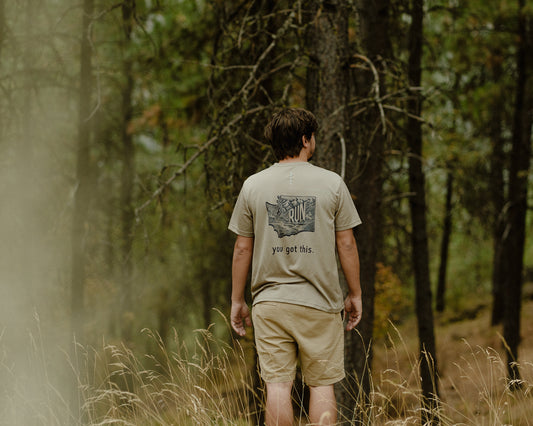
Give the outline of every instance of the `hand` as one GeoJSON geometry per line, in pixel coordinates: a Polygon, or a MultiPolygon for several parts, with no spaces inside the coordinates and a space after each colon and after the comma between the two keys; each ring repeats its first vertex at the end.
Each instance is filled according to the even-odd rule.
{"type": "Polygon", "coordinates": [[[242,337],[246,334],[245,325],[250,327],[252,325],[249,308],[245,302],[232,302],[231,309],[230,321],[232,327],[238,335],[242,337]]]}
{"type": "Polygon", "coordinates": [[[360,321],[362,316],[362,303],[361,296],[348,295],[345,301],[345,313],[349,315],[348,320],[346,327],[346,331],[353,330],[360,321]]]}

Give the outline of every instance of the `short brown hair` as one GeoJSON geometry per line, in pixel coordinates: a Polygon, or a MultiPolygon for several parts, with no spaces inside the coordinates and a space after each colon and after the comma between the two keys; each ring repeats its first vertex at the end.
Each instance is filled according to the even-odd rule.
{"type": "Polygon", "coordinates": [[[274,114],[271,120],[265,128],[264,134],[267,141],[272,146],[275,155],[278,161],[287,158],[297,157],[303,147],[302,138],[305,135],[307,139],[311,139],[312,135],[318,128],[318,123],[315,116],[310,112],[304,109],[298,108],[286,108],[274,114]]]}

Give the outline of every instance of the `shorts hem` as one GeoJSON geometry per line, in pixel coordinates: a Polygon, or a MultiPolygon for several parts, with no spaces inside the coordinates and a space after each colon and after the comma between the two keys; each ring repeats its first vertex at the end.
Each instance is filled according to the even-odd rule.
{"type": "Polygon", "coordinates": [[[294,382],[295,378],[295,376],[274,377],[266,377],[262,375],[261,376],[262,380],[266,383],[281,383],[294,382]]]}
{"type": "Polygon", "coordinates": [[[342,375],[332,379],[316,380],[307,380],[304,376],[303,380],[305,384],[311,387],[327,386],[332,385],[341,381],[345,378],[345,374],[342,374],[342,375]]]}

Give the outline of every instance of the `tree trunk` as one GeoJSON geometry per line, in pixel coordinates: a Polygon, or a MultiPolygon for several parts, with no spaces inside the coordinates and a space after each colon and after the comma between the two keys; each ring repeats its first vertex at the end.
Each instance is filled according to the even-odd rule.
{"type": "MultiPolygon", "coordinates": [[[[420,372],[423,400],[422,423],[434,423],[437,419],[436,407],[438,397],[437,364],[431,291],[430,283],[425,190],[425,177],[422,166],[422,133],[421,122],[413,117],[419,117],[422,111],[420,94],[413,91],[408,102],[408,110],[411,116],[407,123],[407,135],[410,153],[409,160],[409,180],[410,192],[414,194],[410,199],[410,203],[412,230],[412,250],[416,297],[416,312],[418,324],[420,359],[420,372]]],[[[420,88],[423,32],[423,0],[413,0],[411,13],[412,21],[409,32],[409,49],[408,72],[409,84],[411,88],[420,88]]]]}
{"type": "Polygon", "coordinates": [[[348,146],[348,162],[352,166],[348,168],[346,179],[349,188],[356,198],[355,202],[363,221],[362,225],[356,228],[355,233],[360,250],[361,283],[363,299],[363,317],[358,327],[359,334],[351,333],[346,336],[346,361],[347,371],[354,373],[361,392],[356,393],[361,397],[360,405],[356,408],[354,420],[359,423],[367,423],[366,415],[371,389],[370,375],[373,357],[372,345],[374,322],[375,276],[382,243],[382,215],[384,151],[386,144],[387,134],[377,100],[386,94],[384,75],[382,71],[384,67],[384,59],[390,57],[391,51],[389,36],[389,0],[358,0],[356,4],[359,26],[360,44],[366,59],[354,57],[353,80],[352,97],[358,100],[367,99],[367,109],[351,119],[348,146]],[[375,68],[377,75],[371,70],[371,66],[375,68]]]}
{"type": "Polygon", "coordinates": [[[2,57],[2,53],[4,45],[5,40],[7,39],[7,35],[8,33],[6,20],[5,9],[5,0],[0,0],[0,60],[2,57]]]}
{"type": "Polygon", "coordinates": [[[443,312],[445,308],[445,295],[446,289],[447,269],[449,249],[449,245],[452,225],[452,204],[453,182],[453,170],[449,170],[447,176],[445,210],[442,239],[441,243],[440,260],[436,300],[436,310],[439,312],[443,312]]]}
{"type": "Polygon", "coordinates": [[[348,35],[348,12],[344,2],[337,0],[317,1],[310,2],[311,19],[308,36],[310,64],[307,71],[307,87],[306,96],[307,108],[315,114],[318,120],[320,128],[318,141],[314,159],[321,166],[342,174],[343,163],[342,152],[342,144],[346,135],[345,118],[348,95],[347,87],[348,79],[347,59],[348,35]]]}
{"type": "MultiPolygon", "coordinates": [[[[86,275],[86,251],[85,242],[88,229],[88,213],[89,209],[92,165],[90,153],[92,123],[91,116],[92,68],[92,57],[90,37],[90,27],[94,6],[93,0],[84,0],[83,5],[82,31],[80,61],[79,115],[78,122],[78,137],[76,175],[77,186],[74,198],[74,203],[72,237],[71,318],[71,328],[77,342],[84,341],[83,327],[85,318],[84,305],[84,294],[86,275]]],[[[80,403],[76,379],[74,378],[70,401],[72,413],[76,416],[80,409],[80,403]]],[[[77,365],[75,357],[76,349],[72,344],[72,358],[73,366],[77,365]]]]}
{"type": "MultiPolygon", "coordinates": [[[[315,113],[320,124],[320,129],[316,157],[319,164],[342,175],[351,191],[357,198],[356,204],[363,219],[364,224],[356,229],[356,238],[360,247],[361,281],[364,315],[357,332],[348,333],[345,338],[345,368],[348,378],[336,390],[340,412],[339,421],[351,423],[364,421],[365,410],[361,409],[370,393],[370,369],[372,357],[371,345],[374,320],[374,280],[377,249],[380,239],[381,163],[382,159],[383,139],[381,133],[372,141],[371,136],[376,125],[376,115],[373,106],[363,121],[370,120],[367,125],[356,122],[357,131],[350,130],[348,104],[355,81],[351,80],[348,49],[348,20],[349,10],[346,4],[340,1],[313,1],[313,20],[309,29],[310,63],[307,75],[307,107],[315,113]],[[365,144],[373,148],[361,177],[355,180],[354,176],[361,170],[355,170],[354,162],[358,161],[359,145],[364,137],[368,137],[365,144]],[[362,401],[356,400],[363,395],[362,401]]],[[[372,2],[365,2],[362,14],[366,19],[365,24],[368,28],[377,23],[379,28],[386,28],[386,23],[375,19],[381,10],[372,2]]],[[[374,81],[373,74],[367,72],[364,77],[356,75],[362,83],[357,94],[366,98],[374,81]]],[[[382,46],[370,44],[372,37],[364,39],[373,56],[383,54],[382,46]]]]}
{"type": "MultiPolygon", "coordinates": [[[[320,142],[317,146],[319,163],[325,167],[339,172],[345,179],[351,192],[357,197],[356,204],[365,224],[356,229],[356,238],[360,247],[361,281],[363,296],[364,315],[357,332],[346,335],[345,368],[349,375],[344,384],[337,389],[341,419],[347,421],[364,421],[364,410],[360,409],[370,392],[370,370],[372,358],[371,346],[374,318],[374,287],[375,267],[381,241],[381,229],[382,169],[385,134],[379,129],[381,122],[377,106],[371,102],[366,112],[358,117],[350,129],[349,112],[346,107],[352,94],[363,99],[373,95],[374,82],[384,92],[383,81],[375,82],[375,75],[369,70],[359,72],[351,79],[348,63],[348,45],[347,32],[349,9],[341,2],[313,2],[312,14],[315,18],[309,29],[310,65],[307,76],[307,107],[316,113],[320,126],[320,142]],[[363,401],[355,401],[358,395],[363,395],[363,401]],[[365,164],[365,168],[358,168],[356,164],[365,164]]],[[[388,1],[359,1],[357,5],[359,17],[362,42],[367,56],[379,70],[378,57],[386,57],[389,51],[388,32],[388,1]]]]}
{"type": "Polygon", "coordinates": [[[25,172],[20,175],[19,180],[21,187],[22,210],[20,219],[26,223],[23,232],[22,237],[26,243],[23,250],[26,252],[20,257],[26,260],[28,266],[22,267],[27,287],[28,301],[31,306],[36,306],[39,297],[36,284],[40,281],[38,273],[33,267],[36,263],[39,256],[36,244],[36,238],[39,232],[34,220],[30,216],[35,204],[38,184],[39,180],[35,171],[35,148],[34,137],[35,133],[34,118],[34,112],[36,87],[35,74],[32,70],[34,66],[34,56],[35,18],[36,6],[31,0],[27,0],[25,6],[25,28],[27,40],[24,47],[23,58],[24,68],[23,115],[21,120],[22,130],[22,135],[17,146],[18,165],[24,165],[25,172]]]}
{"type": "MultiPolygon", "coordinates": [[[[306,107],[314,112],[317,117],[320,126],[317,143],[317,148],[314,158],[320,166],[337,172],[345,178],[346,156],[347,150],[346,141],[349,137],[347,122],[347,107],[350,91],[348,60],[348,7],[341,1],[309,1],[310,22],[307,37],[307,45],[310,46],[309,53],[310,64],[307,70],[306,107]]],[[[345,383],[336,387],[337,398],[340,411],[340,420],[352,421],[356,409],[359,381],[364,375],[363,371],[366,364],[364,345],[360,340],[359,335],[353,332],[354,340],[345,340],[345,368],[348,373],[345,383]]],[[[365,307],[365,318],[372,309],[365,307]]],[[[368,294],[363,289],[363,297],[368,294]]]]}
{"type": "MultiPolygon", "coordinates": [[[[494,101],[489,128],[492,149],[491,147],[490,170],[490,185],[492,209],[494,213],[494,219],[491,223],[493,228],[493,250],[492,291],[493,299],[491,317],[491,325],[501,324],[504,313],[504,284],[505,278],[503,274],[502,259],[503,250],[504,214],[505,199],[504,184],[504,170],[505,166],[504,141],[502,133],[502,110],[498,101],[494,101]]],[[[498,83],[503,72],[502,66],[498,66],[495,70],[494,81],[498,83]]]]}
{"type": "MultiPolygon", "coordinates": [[[[2,63],[2,57],[4,45],[7,39],[8,32],[6,16],[5,11],[5,0],[0,0],[0,67],[2,63]]],[[[4,117],[0,116],[0,129],[4,128],[3,127],[3,118],[4,117]]],[[[0,136],[2,136],[1,132],[0,136]]],[[[0,69],[1,71],[1,66],[0,69]]]]}
{"type": "Polygon", "coordinates": [[[91,172],[91,163],[90,152],[92,123],[91,116],[92,68],[92,57],[90,37],[90,26],[94,5],[93,0],[84,0],[83,7],[83,12],[80,67],[80,76],[78,138],[76,176],[77,185],[74,202],[72,246],[72,284],[71,303],[72,329],[78,340],[83,339],[84,305],[85,265],[86,261],[85,242],[90,196],[91,172]]]}
{"type": "Polygon", "coordinates": [[[121,215],[122,241],[121,254],[122,262],[121,281],[122,285],[121,290],[121,336],[126,340],[131,340],[132,318],[131,312],[132,308],[132,297],[133,261],[132,257],[134,218],[134,211],[133,200],[135,169],[135,153],[132,135],[128,128],[133,115],[132,96],[134,82],[132,74],[132,62],[129,56],[128,50],[131,40],[135,7],[135,0],[125,0],[122,5],[122,11],[124,40],[123,53],[125,57],[123,61],[123,69],[125,81],[122,91],[122,128],[121,132],[122,148],[122,164],[120,205],[122,210],[121,215]]]}
{"type": "Polygon", "coordinates": [[[528,34],[528,18],[524,11],[525,0],[519,0],[519,42],[517,54],[517,67],[518,73],[516,91],[509,184],[509,189],[503,246],[505,258],[505,303],[504,336],[507,346],[508,373],[512,388],[517,388],[521,387],[519,369],[517,364],[520,339],[520,325],[521,297],[523,277],[523,263],[526,215],[527,211],[527,192],[530,156],[531,156],[531,128],[533,120],[533,96],[531,92],[533,85],[531,74],[532,61],[529,48],[531,47],[531,34],[528,34]]]}

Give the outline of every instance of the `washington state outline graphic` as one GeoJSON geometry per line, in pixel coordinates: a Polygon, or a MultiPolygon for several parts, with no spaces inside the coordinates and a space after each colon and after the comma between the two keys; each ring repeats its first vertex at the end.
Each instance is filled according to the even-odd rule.
{"type": "Polygon", "coordinates": [[[277,204],[272,204],[266,201],[266,206],[268,214],[268,225],[273,227],[279,238],[287,236],[295,235],[301,232],[315,232],[316,196],[293,196],[279,195],[277,198],[277,204]]]}

